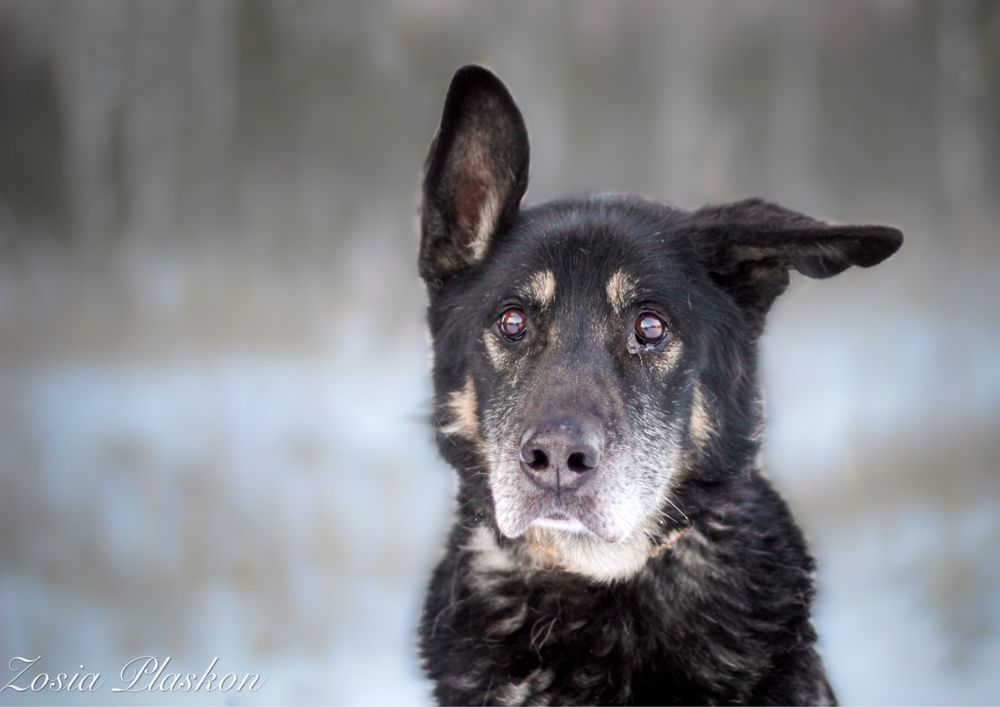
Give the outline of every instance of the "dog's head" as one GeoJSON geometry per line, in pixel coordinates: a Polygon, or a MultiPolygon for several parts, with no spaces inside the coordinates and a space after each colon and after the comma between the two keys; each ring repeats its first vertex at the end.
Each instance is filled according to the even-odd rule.
{"type": "Polygon", "coordinates": [[[565,200],[521,209],[528,178],[529,146],[523,119],[505,86],[487,70],[472,65],[454,76],[426,166],[421,223],[420,271],[430,294],[429,317],[435,352],[436,424],[440,449],[460,472],[460,500],[468,511],[492,518],[502,535],[514,539],[536,527],[595,547],[625,545],[652,534],[665,518],[679,520],[675,494],[689,475],[704,479],[744,468],[757,451],[758,406],[753,353],[769,305],[788,285],[790,269],[822,279],[854,265],[871,266],[891,255],[901,244],[901,233],[887,227],[830,225],[757,199],[688,212],[633,197],[600,196],[565,200]]]}

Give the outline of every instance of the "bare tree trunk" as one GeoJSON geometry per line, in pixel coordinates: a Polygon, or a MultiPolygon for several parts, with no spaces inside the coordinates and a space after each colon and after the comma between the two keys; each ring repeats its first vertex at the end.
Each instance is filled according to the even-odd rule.
{"type": "Polygon", "coordinates": [[[92,251],[114,230],[118,205],[113,186],[112,149],[117,106],[120,100],[124,59],[120,51],[120,38],[124,29],[122,3],[85,1],[54,5],[58,12],[56,39],[53,47],[61,101],[65,118],[68,160],[66,179],[74,234],[86,251],[92,251]]]}
{"type": "MultiPolygon", "coordinates": [[[[985,177],[977,116],[973,105],[977,94],[983,93],[985,80],[979,66],[980,40],[971,16],[972,8],[966,3],[950,2],[934,4],[938,16],[935,48],[936,62],[935,90],[939,139],[938,143],[941,186],[946,198],[948,207],[961,225],[971,227],[975,233],[978,205],[984,203],[983,185],[985,177]]],[[[955,238],[968,228],[956,228],[947,237],[955,238]]]]}

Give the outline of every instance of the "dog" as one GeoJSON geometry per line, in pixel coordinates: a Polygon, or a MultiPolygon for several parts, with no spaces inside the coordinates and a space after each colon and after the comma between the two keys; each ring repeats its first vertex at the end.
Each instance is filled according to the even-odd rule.
{"type": "Polygon", "coordinates": [[[454,74],[425,166],[420,223],[419,271],[428,291],[428,323],[433,343],[434,425],[438,451],[457,473],[457,514],[443,558],[432,574],[419,629],[422,662],[441,704],[835,704],[809,618],[814,594],[814,561],[790,511],[759,467],[763,414],[756,369],[757,343],[772,301],[787,288],[791,270],[813,278],[831,277],[853,265],[871,267],[893,254],[903,242],[900,230],[882,226],[832,225],[756,198],[689,211],[633,196],[594,195],[521,207],[528,180],[529,142],[522,115],[504,84],[484,67],[466,66],[454,74]]]}

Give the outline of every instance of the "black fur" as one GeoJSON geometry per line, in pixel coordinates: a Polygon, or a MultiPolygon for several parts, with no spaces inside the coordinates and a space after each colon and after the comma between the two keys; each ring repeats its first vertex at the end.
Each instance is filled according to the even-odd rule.
{"type": "Polygon", "coordinates": [[[756,342],[772,300],[786,288],[791,268],[810,277],[829,277],[853,265],[872,266],[895,252],[903,238],[895,228],[831,225],[756,199],[689,212],[634,197],[588,196],[519,209],[527,178],[528,140],[519,111],[499,79],[480,67],[464,67],[454,79],[425,173],[420,270],[429,288],[429,323],[434,343],[435,425],[439,450],[459,475],[457,518],[428,593],[420,633],[424,664],[440,703],[646,703],[832,703],[810,620],[814,563],[788,508],[757,467],[762,419],[756,369],[756,342]],[[588,487],[554,496],[529,484],[530,469],[513,460],[528,428],[549,416],[599,420],[605,458],[588,487]],[[588,532],[524,531],[524,522],[551,507],[581,520],[588,532]],[[632,322],[648,310],[665,320],[671,335],[654,347],[635,343],[632,322]],[[512,305],[522,308],[530,325],[522,340],[508,341],[495,331],[498,314],[512,305]],[[628,295],[617,308],[609,284],[624,272],[628,295]],[[556,286],[525,295],[528,280],[541,272],[556,286]]]}

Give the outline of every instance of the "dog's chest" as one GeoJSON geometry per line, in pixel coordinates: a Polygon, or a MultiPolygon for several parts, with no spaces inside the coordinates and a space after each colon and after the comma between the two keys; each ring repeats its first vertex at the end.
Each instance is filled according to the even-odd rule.
{"type": "Polygon", "coordinates": [[[693,601],[686,590],[696,579],[679,566],[671,569],[669,557],[658,561],[658,571],[645,570],[632,581],[598,587],[558,573],[526,575],[510,571],[472,569],[465,577],[465,593],[457,602],[443,603],[435,633],[442,636],[441,653],[428,652],[442,670],[436,677],[442,702],[493,702],[503,704],[534,704],[704,701],[714,694],[732,696],[731,676],[758,668],[754,660],[726,648],[718,630],[704,636],[695,627],[705,619],[693,615],[706,607],[693,601]]]}

